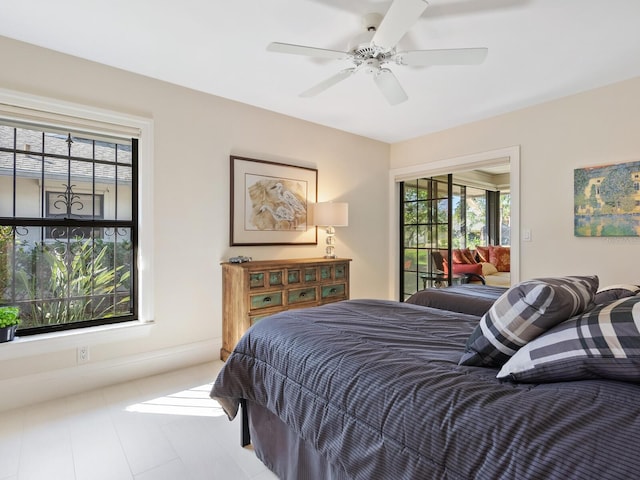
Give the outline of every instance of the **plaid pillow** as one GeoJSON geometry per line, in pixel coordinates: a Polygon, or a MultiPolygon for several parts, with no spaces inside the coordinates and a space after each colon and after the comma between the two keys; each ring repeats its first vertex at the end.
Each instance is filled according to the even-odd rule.
{"type": "Polygon", "coordinates": [[[526,382],[542,382],[565,381],[600,378],[636,382],[640,382],[640,295],[618,300],[606,305],[599,305],[593,310],[578,317],[573,318],[555,327],[523,347],[505,364],[498,374],[497,378],[510,378],[515,381],[526,382]]]}
{"type": "Polygon", "coordinates": [[[499,297],[488,312],[481,319],[479,324],[469,338],[459,365],[467,365],[497,367],[502,366],[519,348],[559,323],[592,307],[598,284],[598,276],[570,276],[566,277],[536,279],[522,282],[512,287],[499,297]]]}

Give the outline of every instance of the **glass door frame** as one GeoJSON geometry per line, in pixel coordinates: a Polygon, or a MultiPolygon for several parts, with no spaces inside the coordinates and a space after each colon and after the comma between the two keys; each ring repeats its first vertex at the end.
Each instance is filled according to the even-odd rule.
{"type": "Polygon", "coordinates": [[[404,300],[416,291],[429,287],[448,285],[452,284],[451,264],[453,186],[453,175],[449,174],[445,181],[441,178],[420,178],[400,183],[399,226],[400,258],[398,264],[400,271],[399,297],[404,300]],[[445,274],[441,266],[435,265],[434,252],[447,250],[448,268],[445,274]],[[415,189],[415,198],[406,198],[410,189],[415,189]],[[442,217],[442,211],[446,211],[446,218],[442,217]],[[441,187],[446,184],[446,191],[441,187]]]}

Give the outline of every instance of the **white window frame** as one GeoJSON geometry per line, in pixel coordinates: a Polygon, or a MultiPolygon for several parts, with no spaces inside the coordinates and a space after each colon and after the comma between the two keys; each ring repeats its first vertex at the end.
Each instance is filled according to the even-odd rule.
{"type": "Polygon", "coordinates": [[[152,119],[23,93],[0,88],[0,117],[36,123],[46,123],[61,124],[89,133],[103,133],[124,138],[138,138],[138,162],[140,174],[138,180],[138,253],[137,261],[138,273],[138,320],[131,322],[78,329],[23,337],[7,343],[0,353],[0,359],[37,354],[64,349],[82,342],[102,343],[127,339],[149,334],[149,328],[154,322],[154,303],[153,252],[154,248],[153,201],[153,139],[154,127],[152,119]]]}

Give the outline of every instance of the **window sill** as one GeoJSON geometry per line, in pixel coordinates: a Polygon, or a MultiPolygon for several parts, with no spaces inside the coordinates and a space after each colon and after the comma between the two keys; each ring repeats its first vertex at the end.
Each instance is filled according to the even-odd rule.
{"type": "Polygon", "coordinates": [[[154,324],[153,322],[132,321],[128,322],[43,334],[17,337],[12,341],[0,344],[0,361],[39,355],[76,348],[82,345],[93,345],[130,340],[145,337],[149,335],[154,324]]]}

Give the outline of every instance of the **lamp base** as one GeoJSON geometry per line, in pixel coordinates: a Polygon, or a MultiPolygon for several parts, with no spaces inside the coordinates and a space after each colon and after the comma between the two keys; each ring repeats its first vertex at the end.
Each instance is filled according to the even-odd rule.
{"type": "Polygon", "coordinates": [[[326,243],[325,254],[324,258],[333,259],[331,258],[336,258],[335,251],[335,229],[331,226],[326,227],[326,243]]]}
{"type": "Polygon", "coordinates": [[[330,259],[337,258],[336,254],[335,253],[335,248],[333,244],[328,244],[325,249],[325,253],[324,258],[330,259]]]}

